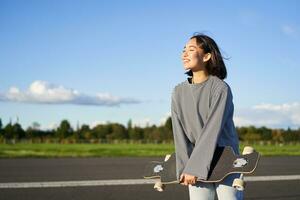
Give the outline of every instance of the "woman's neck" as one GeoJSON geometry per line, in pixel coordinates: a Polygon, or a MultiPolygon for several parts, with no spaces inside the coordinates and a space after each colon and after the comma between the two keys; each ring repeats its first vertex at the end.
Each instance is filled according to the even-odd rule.
{"type": "Polygon", "coordinates": [[[209,74],[205,71],[200,70],[202,71],[193,72],[192,83],[199,83],[203,82],[208,79],[209,74]]]}

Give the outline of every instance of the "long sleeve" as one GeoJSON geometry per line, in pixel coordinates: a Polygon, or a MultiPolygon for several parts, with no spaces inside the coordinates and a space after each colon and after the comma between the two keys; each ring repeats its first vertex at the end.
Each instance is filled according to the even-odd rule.
{"type": "Polygon", "coordinates": [[[185,173],[197,176],[200,179],[207,179],[208,174],[215,149],[219,135],[222,130],[230,112],[231,112],[232,100],[232,96],[230,88],[222,88],[217,93],[213,95],[212,100],[211,106],[209,110],[207,119],[202,129],[202,133],[196,139],[195,146],[192,153],[189,158],[183,171],[185,173]]]}
{"type": "Polygon", "coordinates": [[[171,111],[172,127],[174,139],[175,149],[176,161],[176,165],[177,179],[179,180],[180,175],[181,175],[186,164],[189,158],[189,156],[193,148],[191,143],[187,137],[185,133],[184,129],[180,121],[177,111],[177,107],[175,99],[174,94],[172,96],[171,111]]]}

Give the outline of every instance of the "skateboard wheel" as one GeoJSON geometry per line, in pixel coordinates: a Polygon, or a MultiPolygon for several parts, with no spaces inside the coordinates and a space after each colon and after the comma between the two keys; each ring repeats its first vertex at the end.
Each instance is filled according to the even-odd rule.
{"type": "Polygon", "coordinates": [[[160,192],[162,192],[163,191],[165,186],[160,182],[156,182],[154,186],[154,189],[160,192]]]}
{"type": "Polygon", "coordinates": [[[167,154],[165,157],[164,161],[166,161],[164,162],[168,161],[171,156],[171,154],[167,154]]]}
{"type": "Polygon", "coordinates": [[[250,146],[245,146],[243,150],[243,154],[242,152],[243,155],[250,154],[254,152],[254,148],[250,146]]]}
{"type": "Polygon", "coordinates": [[[245,187],[245,183],[242,179],[236,178],[238,179],[234,179],[232,186],[236,189],[240,191],[243,191],[245,187]]]}

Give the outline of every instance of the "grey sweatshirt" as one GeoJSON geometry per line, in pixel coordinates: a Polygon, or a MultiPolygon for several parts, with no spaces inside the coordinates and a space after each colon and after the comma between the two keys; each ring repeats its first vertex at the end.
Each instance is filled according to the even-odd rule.
{"type": "Polygon", "coordinates": [[[234,105],[233,105],[231,89],[227,83],[217,77],[218,76],[209,75],[208,79],[201,83],[191,84],[189,78],[175,87],[172,93],[171,112],[173,133],[175,146],[177,177],[179,180],[180,174],[185,173],[196,176],[200,179],[206,180],[209,172],[210,166],[216,146],[232,146],[234,150],[238,155],[238,139],[233,120],[234,105]]]}

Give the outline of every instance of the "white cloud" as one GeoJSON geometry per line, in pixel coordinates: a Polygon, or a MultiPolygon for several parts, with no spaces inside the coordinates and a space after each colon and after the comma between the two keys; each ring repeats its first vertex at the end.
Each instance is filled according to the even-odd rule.
{"type": "MultiPolygon", "coordinates": [[[[108,121],[94,121],[86,125],[89,125],[90,128],[94,128],[98,125],[104,124],[108,124],[110,122],[108,121]]],[[[84,124],[86,123],[84,123],[79,125],[82,126],[84,124]]]]}
{"type": "MultiPolygon", "coordinates": [[[[234,118],[234,122],[236,126],[248,126],[252,125],[257,127],[264,126],[272,128],[288,128],[286,127],[295,128],[300,128],[300,102],[292,102],[294,103],[273,104],[263,103],[247,108],[239,109],[235,109],[234,118]]],[[[160,126],[165,124],[166,121],[171,115],[170,111],[160,118],[159,123],[155,123],[149,118],[140,119],[136,120],[132,120],[134,126],[144,127],[154,125],[160,126]]]]}
{"type": "Polygon", "coordinates": [[[47,82],[38,80],[33,82],[26,91],[22,91],[16,87],[11,87],[6,94],[0,94],[0,100],[3,101],[21,102],[32,103],[58,104],[69,104],[88,105],[111,106],[117,106],[123,104],[133,104],[140,103],[140,101],[132,98],[125,98],[114,96],[110,94],[106,93],[99,93],[93,96],[82,94],[76,90],[68,88],[58,85],[51,84],[47,82]]]}
{"type": "Polygon", "coordinates": [[[253,106],[252,108],[255,110],[260,110],[271,111],[275,111],[285,113],[293,111],[294,109],[298,109],[300,108],[300,104],[297,102],[293,102],[295,103],[289,103],[291,104],[285,103],[280,105],[268,104],[264,103],[257,105],[253,106]]]}
{"type": "Polygon", "coordinates": [[[154,124],[155,123],[152,123],[150,118],[143,118],[145,119],[133,120],[132,121],[132,126],[135,127],[141,127],[145,128],[143,127],[148,127],[154,124]]]}
{"type": "Polygon", "coordinates": [[[132,120],[133,126],[144,127],[155,125],[158,126],[164,126],[166,122],[166,121],[170,116],[171,118],[171,114],[172,113],[168,112],[163,115],[165,116],[163,116],[158,120],[152,120],[149,118],[140,119],[132,120]]]}
{"type": "Polygon", "coordinates": [[[43,128],[41,129],[46,130],[54,130],[58,128],[59,126],[59,124],[57,123],[50,123],[47,127],[43,129],[43,128]]]}
{"type": "Polygon", "coordinates": [[[263,104],[256,105],[250,108],[236,110],[235,114],[234,121],[237,126],[246,126],[250,125],[259,126],[266,126],[276,128],[284,128],[291,127],[296,128],[300,127],[300,102],[292,102],[294,103],[275,104],[261,103],[263,104]]]}

